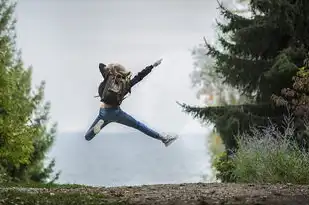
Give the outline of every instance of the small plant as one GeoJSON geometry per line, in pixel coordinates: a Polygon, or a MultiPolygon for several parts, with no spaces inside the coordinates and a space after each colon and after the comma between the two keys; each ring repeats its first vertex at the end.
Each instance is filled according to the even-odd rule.
{"type": "Polygon", "coordinates": [[[216,170],[216,178],[222,182],[235,182],[235,178],[233,172],[235,168],[234,163],[230,157],[231,156],[228,156],[226,152],[223,152],[219,155],[215,156],[214,163],[213,161],[213,166],[216,170]]]}

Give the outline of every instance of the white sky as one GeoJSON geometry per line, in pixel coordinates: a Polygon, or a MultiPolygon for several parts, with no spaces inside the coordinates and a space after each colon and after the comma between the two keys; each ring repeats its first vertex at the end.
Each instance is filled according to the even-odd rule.
{"type": "MultiPolygon", "coordinates": [[[[97,87],[101,79],[98,67],[99,62],[106,63],[117,62],[122,64],[136,73],[159,58],[163,58],[162,64],[158,67],[133,89],[130,97],[124,101],[122,108],[139,120],[162,132],[175,132],[179,133],[190,132],[206,132],[205,128],[201,128],[198,121],[182,112],[176,101],[192,104],[199,104],[196,98],[195,91],[191,89],[190,84],[189,74],[193,69],[193,64],[190,49],[203,42],[203,36],[213,40],[215,19],[217,15],[217,0],[86,0],[20,0],[16,9],[17,22],[18,47],[21,48],[24,61],[28,66],[33,65],[33,78],[34,84],[38,84],[41,80],[46,80],[45,99],[51,101],[51,112],[52,120],[58,122],[60,132],[69,131],[86,131],[98,113],[99,99],[93,97],[97,92],[97,87]]],[[[107,131],[126,132],[130,129],[120,125],[110,124],[104,129],[107,131]]]]}

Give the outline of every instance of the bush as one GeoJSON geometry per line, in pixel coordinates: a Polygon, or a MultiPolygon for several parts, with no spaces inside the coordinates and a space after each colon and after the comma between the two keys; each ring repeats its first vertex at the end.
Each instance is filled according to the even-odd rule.
{"type": "Polygon", "coordinates": [[[299,147],[294,138],[295,133],[293,119],[289,118],[285,118],[284,131],[280,133],[279,128],[272,124],[267,127],[260,129],[253,128],[250,134],[244,134],[238,137],[237,136],[238,149],[233,158],[231,163],[233,164],[232,174],[235,178],[237,182],[254,183],[282,183],[305,184],[309,184],[309,153],[299,147]]]}
{"type": "Polygon", "coordinates": [[[233,162],[226,152],[223,152],[222,154],[215,156],[215,158],[213,162],[213,166],[216,170],[216,178],[222,182],[226,183],[227,182],[235,182],[235,178],[233,172],[235,167],[233,162]]]}

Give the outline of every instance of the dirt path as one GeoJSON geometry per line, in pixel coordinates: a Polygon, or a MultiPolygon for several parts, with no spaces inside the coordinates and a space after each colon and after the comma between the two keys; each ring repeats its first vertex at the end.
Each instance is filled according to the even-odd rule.
{"type": "Polygon", "coordinates": [[[36,193],[49,192],[53,194],[57,194],[57,192],[66,193],[72,192],[87,193],[98,193],[104,195],[110,199],[125,200],[130,204],[136,204],[140,205],[145,204],[152,204],[169,205],[173,204],[178,205],[209,205],[218,204],[222,205],[231,204],[238,204],[263,205],[267,204],[278,205],[309,205],[309,186],[281,185],[274,185],[228,184],[208,184],[198,183],[196,184],[162,185],[151,185],[128,187],[102,188],[63,188],[41,189],[30,189],[24,188],[19,191],[36,192],[36,193]]]}

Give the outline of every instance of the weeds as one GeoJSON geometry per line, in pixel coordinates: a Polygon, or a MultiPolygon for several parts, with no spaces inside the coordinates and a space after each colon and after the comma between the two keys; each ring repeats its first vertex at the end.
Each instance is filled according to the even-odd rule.
{"type": "Polygon", "coordinates": [[[234,165],[233,174],[237,182],[252,183],[282,183],[305,184],[309,184],[309,153],[299,147],[294,138],[295,133],[293,121],[292,117],[285,117],[283,131],[280,131],[278,127],[272,123],[268,126],[261,129],[252,128],[250,133],[244,134],[237,137],[238,149],[237,151],[231,160],[234,165]]]}

